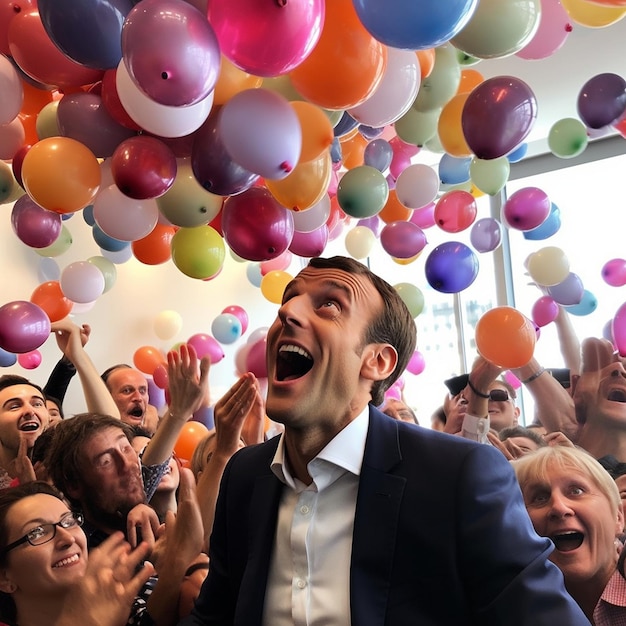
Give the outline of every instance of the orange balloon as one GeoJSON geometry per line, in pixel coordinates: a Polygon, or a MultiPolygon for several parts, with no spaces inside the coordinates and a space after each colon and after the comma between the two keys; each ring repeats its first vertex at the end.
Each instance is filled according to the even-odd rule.
{"type": "Polygon", "coordinates": [[[472,152],[465,139],[462,126],[462,114],[465,103],[469,96],[469,93],[462,93],[456,95],[449,101],[444,106],[441,111],[438,122],[438,133],[441,144],[445,151],[450,155],[456,157],[465,157],[470,156],[472,152]]]}
{"type": "Polygon", "coordinates": [[[420,50],[416,51],[416,53],[420,67],[421,74],[421,78],[423,79],[429,76],[432,71],[434,67],[435,61],[435,48],[420,50]]]}
{"type": "Polygon", "coordinates": [[[207,436],[209,432],[208,428],[200,422],[191,420],[185,423],[180,433],[174,446],[174,452],[178,458],[184,461],[190,460],[197,446],[203,438],[207,436]]]}
{"type": "Polygon", "coordinates": [[[472,68],[467,68],[461,71],[461,76],[459,86],[457,90],[457,94],[466,93],[470,92],[485,80],[483,74],[472,68]]]}
{"type": "Polygon", "coordinates": [[[324,24],[319,41],[308,57],[289,74],[293,87],[307,100],[327,109],[336,110],[352,108],[365,101],[380,84],[387,62],[387,47],[372,37],[360,21],[353,4],[352,0],[334,0],[326,3],[324,24]]]}
{"type": "Polygon", "coordinates": [[[488,361],[504,369],[518,368],[527,364],[532,358],[536,341],[536,333],[533,323],[525,316],[514,308],[506,306],[501,306],[489,310],[478,320],[475,330],[475,340],[477,349],[480,355],[488,361]]]}
{"type": "Polygon", "coordinates": [[[133,362],[136,368],[146,374],[152,376],[156,368],[160,365],[166,365],[166,360],[162,352],[157,348],[150,346],[142,346],[136,350],[133,356],[133,362]]]}
{"type": "Polygon", "coordinates": [[[388,198],[386,203],[377,216],[387,224],[396,221],[408,221],[413,213],[412,209],[406,208],[399,200],[395,189],[390,189],[388,198]]]}
{"type": "Polygon", "coordinates": [[[30,301],[42,308],[50,320],[51,323],[63,319],[69,315],[74,304],[64,296],[59,281],[47,281],[36,287],[31,296],[30,301]]]}
{"type": "Polygon", "coordinates": [[[21,109],[21,113],[25,115],[35,115],[39,113],[44,106],[53,100],[55,92],[48,90],[36,88],[26,81],[22,81],[23,94],[23,101],[21,109]]]}
{"type": "Polygon", "coordinates": [[[18,117],[24,129],[24,133],[25,137],[24,141],[24,145],[32,145],[39,141],[39,137],[37,131],[36,125],[37,121],[37,115],[25,115],[21,113],[18,116],[18,117]]]}
{"type": "Polygon", "coordinates": [[[97,159],[91,150],[79,141],[66,137],[54,136],[35,142],[25,155],[22,165],[22,179],[26,190],[31,198],[42,207],[62,214],[75,212],[92,203],[98,191],[101,180],[101,170],[97,159]]]}
{"type": "Polygon", "coordinates": [[[133,254],[138,261],[147,265],[157,265],[167,262],[171,257],[171,242],[173,237],[177,230],[176,227],[162,224],[157,224],[153,230],[145,237],[132,242],[131,247],[133,254]]]}
{"type": "Polygon", "coordinates": [[[262,85],[263,78],[249,74],[234,65],[232,62],[222,55],[221,57],[220,70],[214,90],[214,94],[213,105],[223,105],[233,96],[241,91],[248,89],[257,88],[262,85]]]}
{"type": "Polygon", "coordinates": [[[364,155],[365,149],[368,143],[368,140],[362,136],[358,131],[353,137],[345,141],[341,141],[342,155],[342,160],[343,166],[347,169],[352,169],[364,165],[364,155]]]}
{"type": "Polygon", "coordinates": [[[296,113],[298,117],[302,130],[302,146],[300,158],[301,163],[316,159],[331,146],[334,138],[333,129],[329,118],[320,107],[311,103],[302,101],[294,101],[289,103],[296,113]]]}

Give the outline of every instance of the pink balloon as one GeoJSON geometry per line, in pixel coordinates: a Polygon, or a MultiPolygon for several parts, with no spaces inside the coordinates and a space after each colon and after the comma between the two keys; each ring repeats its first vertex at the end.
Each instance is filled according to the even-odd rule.
{"type": "Polygon", "coordinates": [[[235,316],[240,321],[242,330],[242,334],[244,334],[248,328],[249,320],[247,312],[240,306],[236,305],[231,305],[222,310],[222,314],[230,314],[235,316]]]}
{"type": "Polygon", "coordinates": [[[264,338],[251,345],[246,357],[246,371],[250,371],[258,378],[267,378],[266,352],[267,340],[264,338]]]}
{"type": "Polygon", "coordinates": [[[612,322],[612,332],[613,342],[621,357],[626,357],[626,302],[619,307],[619,308],[612,322]]]}
{"type": "Polygon", "coordinates": [[[34,350],[29,352],[18,355],[17,360],[20,366],[26,369],[30,370],[35,369],[41,364],[42,360],[42,356],[39,350],[34,350]]]}
{"type": "Polygon", "coordinates": [[[293,238],[289,247],[291,252],[301,257],[308,258],[321,256],[329,240],[329,231],[326,224],[322,224],[318,229],[306,233],[300,232],[294,232],[293,238]]]}
{"type": "Polygon", "coordinates": [[[422,229],[414,223],[405,221],[394,221],[384,226],[380,235],[380,241],[383,248],[390,256],[400,259],[408,259],[414,257],[422,251],[428,242],[422,229]]]}
{"type": "Polygon", "coordinates": [[[425,361],[424,357],[422,353],[416,350],[411,357],[407,366],[407,371],[414,375],[419,375],[424,371],[425,367],[425,361]]]}
{"type": "Polygon", "coordinates": [[[272,271],[284,271],[288,269],[293,259],[293,253],[289,250],[287,250],[276,258],[261,262],[260,267],[261,275],[263,276],[272,271]]]}
{"type": "Polygon", "coordinates": [[[260,3],[256,0],[212,0],[208,4],[208,19],[213,26],[218,37],[222,53],[237,66],[247,72],[257,76],[270,77],[286,74],[300,64],[311,52],[318,41],[321,33],[325,15],[325,4],[323,0],[290,0],[286,2],[260,3]]]}
{"type": "Polygon", "coordinates": [[[601,273],[603,279],[608,285],[616,287],[626,285],[626,259],[615,258],[606,262],[602,268],[601,273]]]}
{"type": "Polygon", "coordinates": [[[430,228],[436,224],[434,213],[436,204],[435,202],[432,202],[427,205],[413,211],[409,221],[410,221],[423,229],[430,228]]]}
{"type": "Polygon", "coordinates": [[[550,216],[551,204],[550,200],[545,192],[535,187],[527,187],[514,192],[506,201],[503,208],[503,215],[506,221],[507,225],[518,230],[525,231],[533,230],[538,227],[550,216]]]}
{"type": "Polygon", "coordinates": [[[46,340],[50,333],[50,321],[44,310],[37,305],[28,301],[12,301],[0,307],[0,348],[8,352],[19,354],[30,352],[40,347],[46,340]]]}
{"type": "Polygon", "coordinates": [[[154,382],[156,386],[163,390],[168,389],[169,384],[169,380],[168,371],[166,366],[162,364],[157,365],[152,374],[154,382]]]}
{"type": "Polygon", "coordinates": [[[522,383],[521,382],[517,376],[510,371],[507,370],[503,375],[506,382],[508,382],[514,389],[518,389],[520,388],[522,383]]]}
{"type": "Polygon", "coordinates": [[[14,232],[21,241],[32,248],[44,248],[49,246],[57,240],[62,230],[62,219],[60,214],[45,209],[36,204],[28,195],[24,193],[14,204],[11,215],[11,222],[14,232]]]}
{"type": "Polygon", "coordinates": [[[105,286],[105,280],[102,271],[94,264],[84,261],[80,261],[71,263],[63,269],[60,279],[60,285],[64,296],[73,302],[82,304],[94,302],[103,293],[105,286]]]}
{"type": "Polygon", "coordinates": [[[537,326],[542,327],[554,321],[558,315],[559,311],[559,306],[553,298],[549,296],[541,296],[533,305],[531,315],[533,321],[537,326]]]}
{"type": "Polygon", "coordinates": [[[215,87],[220,67],[220,50],[216,35],[210,23],[200,11],[183,0],[142,0],[127,15],[122,30],[122,54],[130,75],[140,89],[156,102],[170,106],[186,106],[195,104],[206,98],[215,87]]]}
{"type": "Polygon", "coordinates": [[[221,346],[212,336],[203,333],[193,334],[187,341],[187,344],[192,346],[196,351],[198,358],[209,356],[211,363],[215,364],[221,361],[225,355],[221,346]]]}
{"type": "Polygon", "coordinates": [[[537,31],[530,41],[515,55],[524,59],[542,59],[550,56],[563,46],[568,36],[572,31],[573,27],[568,14],[560,0],[541,0],[541,14],[537,31]]]}
{"type": "Polygon", "coordinates": [[[476,201],[473,195],[467,191],[459,190],[453,190],[447,192],[437,200],[434,211],[434,215],[436,223],[443,231],[450,233],[455,233],[460,232],[470,227],[476,219],[477,211],[476,201]]]}

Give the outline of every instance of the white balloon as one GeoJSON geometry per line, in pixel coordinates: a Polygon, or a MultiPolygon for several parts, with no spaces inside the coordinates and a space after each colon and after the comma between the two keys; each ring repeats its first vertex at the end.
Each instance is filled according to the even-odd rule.
{"type": "Polygon", "coordinates": [[[347,232],[345,239],[345,245],[346,249],[351,256],[356,259],[362,259],[368,257],[376,241],[376,237],[372,230],[366,226],[357,226],[347,232]]]}
{"type": "Polygon", "coordinates": [[[398,200],[404,206],[410,209],[417,209],[425,206],[434,200],[439,190],[440,181],[437,172],[430,166],[423,164],[413,164],[405,168],[397,178],[395,188],[398,200]]]}
{"type": "Polygon", "coordinates": [[[0,93],[2,96],[0,99],[0,124],[7,124],[15,119],[20,112],[23,102],[23,87],[19,76],[16,70],[10,61],[4,55],[0,55],[0,93]]]}
{"type": "Polygon", "coordinates": [[[330,196],[325,193],[321,200],[306,210],[293,212],[294,230],[297,232],[306,233],[315,231],[318,228],[325,224],[330,214],[331,204],[330,196]]]}
{"type": "Polygon", "coordinates": [[[105,286],[105,280],[103,275],[99,268],[87,261],[79,261],[70,264],[62,271],[60,279],[60,285],[64,296],[73,302],[78,303],[87,303],[95,301],[103,293],[105,286]]]}

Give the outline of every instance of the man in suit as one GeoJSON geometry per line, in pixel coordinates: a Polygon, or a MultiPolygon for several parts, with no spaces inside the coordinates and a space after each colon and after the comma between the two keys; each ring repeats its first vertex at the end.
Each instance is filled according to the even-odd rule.
{"type": "Polygon", "coordinates": [[[277,626],[300,624],[379,626],[466,624],[588,625],[588,621],[565,591],[560,572],[547,560],[553,545],[533,531],[513,473],[503,455],[494,448],[398,422],[377,411],[386,391],[403,371],[415,349],[415,323],[396,290],[353,259],[335,257],[331,259],[313,259],[286,288],[278,315],[267,335],[268,390],[266,414],[286,427],[283,434],[262,445],[245,448],[233,457],[223,477],[210,546],[210,571],[192,614],[182,623],[186,625],[225,624],[277,626]]]}

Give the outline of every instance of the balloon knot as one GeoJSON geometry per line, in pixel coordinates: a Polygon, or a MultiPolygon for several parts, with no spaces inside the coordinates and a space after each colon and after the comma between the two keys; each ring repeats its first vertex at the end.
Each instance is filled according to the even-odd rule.
{"type": "Polygon", "coordinates": [[[276,4],[281,8],[286,6],[287,4],[287,0],[276,0],[276,4]]]}
{"type": "Polygon", "coordinates": [[[287,173],[289,173],[291,172],[293,168],[292,167],[288,162],[285,161],[280,164],[279,168],[283,171],[287,173]]]}
{"type": "Polygon", "coordinates": [[[567,23],[565,27],[566,32],[570,33],[571,32],[573,31],[573,25],[569,23],[567,23]]]}

